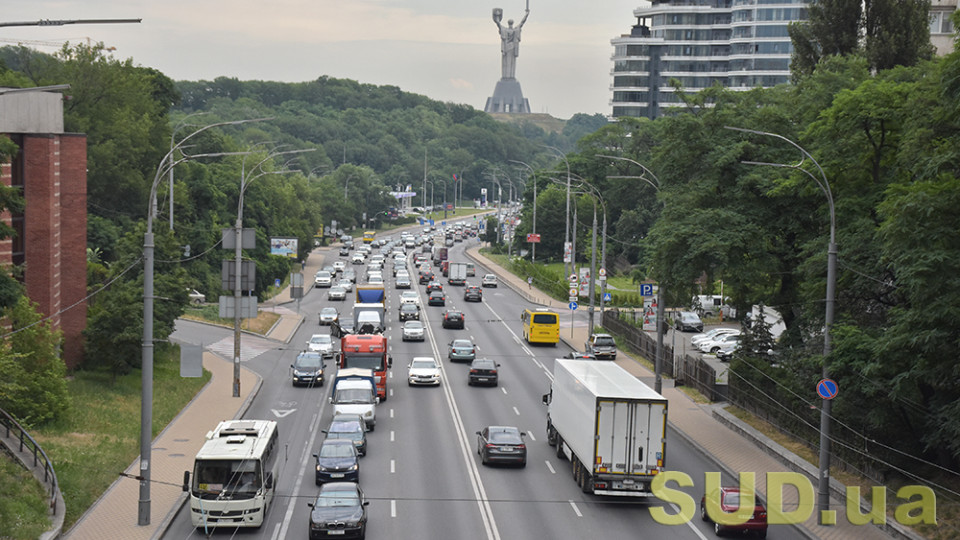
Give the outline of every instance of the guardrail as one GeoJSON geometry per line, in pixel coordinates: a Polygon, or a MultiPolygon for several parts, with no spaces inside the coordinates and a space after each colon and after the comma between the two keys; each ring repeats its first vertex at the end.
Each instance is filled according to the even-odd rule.
{"type": "Polygon", "coordinates": [[[49,486],[51,512],[56,515],[57,502],[60,493],[58,481],[52,464],[48,457],[36,441],[5,411],[0,408],[0,424],[3,428],[7,439],[16,439],[20,447],[16,450],[22,454],[29,452],[33,457],[33,468],[38,470],[42,459],[43,482],[49,486]]]}

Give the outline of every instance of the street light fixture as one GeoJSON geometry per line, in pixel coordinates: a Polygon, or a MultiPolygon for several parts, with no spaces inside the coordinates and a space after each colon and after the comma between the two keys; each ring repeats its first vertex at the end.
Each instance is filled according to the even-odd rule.
{"type": "MultiPolygon", "coordinates": [[[[566,212],[564,248],[564,266],[565,278],[570,275],[566,253],[567,246],[570,244],[570,179],[570,166],[565,154],[555,147],[544,145],[547,148],[557,153],[564,161],[566,165],[567,174],[566,189],[566,212]]],[[[576,254],[571,249],[570,262],[572,263],[576,254]]]]}
{"type": "MultiPolygon", "coordinates": [[[[745,161],[741,163],[753,165],[764,165],[798,170],[810,177],[819,187],[827,198],[830,215],[830,228],[828,250],[827,276],[825,304],[824,334],[822,376],[825,379],[829,378],[828,358],[832,350],[830,331],[834,321],[837,255],[835,207],[831,188],[823,170],[817,161],[803,148],[791,140],[778,134],[724,125],[725,129],[773,137],[788,143],[801,152],[801,160],[796,164],[787,164],[745,161]],[[820,174],[819,179],[802,166],[806,158],[813,162],[820,174]]],[[[829,493],[830,467],[830,437],[831,399],[823,399],[821,407],[818,489],[818,523],[822,525],[834,524],[824,522],[830,507],[829,493]]]]}
{"type": "MultiPolygon", "coordinates": [[[[526,163],[518,160],[507,160],[513,163],[518,163],[529,169],[534,182],[533,207],[532,234],[536,235],[537,215],[537,182],[534,169],[526,163]]],[[[535,262],[536,246],[538,242],[533,242],[531,248],[532,252],[531,257],[531,262],[535,262]]]]}

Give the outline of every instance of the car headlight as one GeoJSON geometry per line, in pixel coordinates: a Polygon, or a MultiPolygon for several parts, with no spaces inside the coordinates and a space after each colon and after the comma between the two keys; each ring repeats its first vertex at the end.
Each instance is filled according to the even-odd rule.
{"type": "Polygon", "coordinates": [[[354,464],[354,465],[348,468],[347,470],[350,471],[356,471],[358,468],[358,464],[354,464]]]}
{"type": "Polygon", "coordinates": [[[373,413],[374,412],[367,410],[364,414],[365,417],[372,417],[373,413]]]}

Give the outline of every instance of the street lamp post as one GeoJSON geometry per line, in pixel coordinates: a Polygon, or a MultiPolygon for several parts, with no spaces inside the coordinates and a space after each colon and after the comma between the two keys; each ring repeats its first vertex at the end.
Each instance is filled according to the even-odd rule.
{"type": "MultiPolygon", "coordinates": [[[[835,206],[830,185],[821,166],[805,149],[789,139],[778,134],[729,126],[725,126],[726,129],[777,138],[791,145],[801,152],[801,161],[795,165],[787,164],[744,161],[743,163],[753,165],[764,165],[798,170],[810,177],[819,187],[827,198],[830,215],[830,230],[828,247],[824,329],[822,378],[829,379],[829,368],[828,359],[832,349],[830,331],[834,321],[837,255],[835,206]],[[820,180],[802,166],[806,158],[813,162],[820,174],[820,180]]],[[[818,489],[818,523],[822,525],[833,525],[833,520],[824,519],[829,515],[830,503],[829,483],[830,477],[830,437],[831,399],[823,399],[821,407],[818,489]]]]}
{"type": "Polygon", "coordinates": [[[158,186],[165,173],[178,164],[188,160],[204,157],[220,157],[239,153],[211,153],[186,156],[174,160],[170,157],[193,137],[202,132],[215,127],[267,120],[266,118],[215,123],[196,130],[173,146],[160,162],[151,186],[147,216],[147,225],[143,243],[144,273],[143,321],[141,372],[141,412],[139,496],[138,505],[138,525],[150,525],[150,501],[151,467],[153,376],[153,358],[154,354],[153,335],[154,267],[154,253],[155,243],[153,229],[153,202],[156,198],[158,186]]]}
{"type": "MultiPolygon", "coordinates": [[[[557,153],[565,162],[567,171],[566,192],[566,216],[564,254],[566,254],[566,248],[570,241],[570,184],[571,180],[570,176],[570,166],[565,154],[555,147],[549,146],[545,146],[557,153]]],[[[565,277],[570,275],[570,273],[566,256],[564,256],[564,267],[565,277]]],[[[571,251],[571,255],[570,262],[572,262],[575,254],[571,251]]]]}
{"type": "MultiPolygon", "coordinates": [[[[201,111],[187,115],[176,125],[172,131],[170,141],[170,153],[167,155],[170,162],[168,173],[169,179],[169,230],[174,231],[174,178],[173,165],[174,155],[175,137],[180,128],[184,126],[186,121],[193,116],[212,114],[209,112],[201,111]]],[[[154,216],[156,216],[156,200],[154,200],[154,216]]]]}
{"type": "MultiPolygon", "coordinates": [[[[518,160],[508,160],[511,162],[520,164],[524,166],[529,170],[533,180],[534,191],[533,198],[532,234],[536,235],[537,215],[537,182],[534,169],[526,163],[518,160]]],[[[531,262],[535,262],[536,248],[537,243],[533,241],[531,248],[531,262]]]]}

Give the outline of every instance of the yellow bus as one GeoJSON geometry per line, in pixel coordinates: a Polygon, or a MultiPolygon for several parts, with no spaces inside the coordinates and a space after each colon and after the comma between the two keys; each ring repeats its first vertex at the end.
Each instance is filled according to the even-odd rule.
{"type": "Polygon", "coordinates": [[[559,315],[554,311],[544,308],[539,308],[535,309],[525,309],[521,316],[523,324],[523,339],[529,343],[547,343],[555,346],[559,341],[560,326],[559,321],[559,315]]]}
{"type": "Polygon", "coordinates": [[[364,244],[368,244],[372,243],[375,237],[375,231],[365,231],[363,234],[363,238],[362,240],[364,244]]]}

